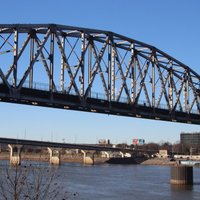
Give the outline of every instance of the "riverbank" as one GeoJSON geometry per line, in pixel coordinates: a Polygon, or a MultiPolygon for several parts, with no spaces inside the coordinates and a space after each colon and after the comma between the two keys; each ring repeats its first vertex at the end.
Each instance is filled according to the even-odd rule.
{"type": "Polygon", "coordinates": [[[171,161],[171,159],[169,158],[153,158],[146,160],[140,164],[145,165],[153,165],[168,166],[172,166],[176,164],[176,161],[171,161]]]}

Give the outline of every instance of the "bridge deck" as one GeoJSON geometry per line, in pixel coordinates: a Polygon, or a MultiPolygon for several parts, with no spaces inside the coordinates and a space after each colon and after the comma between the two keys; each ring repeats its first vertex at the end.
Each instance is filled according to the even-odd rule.
{"type": "Polygon", "coordinates": [[[40,90],[26,88],[22,88],[19,96],[9,94],[9,90],[4,86],[0,84],[0,91],[4,92],[3,94],[0,92],[0,100],[4,102],[16,103],[23,104],[38,106],[48,107],[55,108],[81,111],[107,114],[131,117],[143,118],[160,120],[186,123],[200,124],[200,118],[199,114],[191,113],[187,113],[179,111],[175,111],[171,112],[171,111],[165,108],[155,108],[144,105],[146,104],[129,104],[121,102],[109,101],[102,99],[88,97],[87,100],[80,99],[78,96],[74,95],[51,92],[40,90]]]}
{"type": "Polygon", "coordinates": [[[31,140],[16,139],[8,138],[0,138],[0,144],[11,144],[26,145],[30,146],[47,147],[61,148],[70,149],[75,149],[88,150],[105,151],[121,151],[124,149],[119,148],[107,147],[95,145],[79,144],[62,143],[52,142],[41,141],[31,140]]]}

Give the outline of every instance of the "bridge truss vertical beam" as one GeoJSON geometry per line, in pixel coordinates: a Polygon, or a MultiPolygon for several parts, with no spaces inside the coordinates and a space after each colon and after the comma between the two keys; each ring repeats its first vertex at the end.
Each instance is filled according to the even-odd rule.
{"type": "Polygon", "coordinates": [[[116,81],[115,72],[115,52],[113,48],[112,41],[111,44],[111,71],[110,69],[111,75],[111,100],[114,101],[115,101],[115,79],[116,81]]]}
{"type": "Polygon", "coordinates": [[[16,28],[14,31],[14,54],[13,69],[13,87],[16,88],[17,84],[17,67],[18,53],[18,31],[16,28]]]}
{"type": "Polygon", "coordinates": [[[152,52],[152,59],[151,57],[152,63],[151,62],[152,66],[152,75],[151,79],[152,89],[152,108],[155,109],[155,52],[152,52]]]}
{"type": "Polygon", "coordinates": [[[134,43],[131,43],[131,54],[132,58],[131,59],[133,60],[131,64],[131,70],[130,74],[131,80],[131,102],[134,103],[135,103],[136,93],[136,64],[135,66],[136,61],[135,54],[136,52],[134,48],[134,43]]]}
{"type": "Polygon", "coordinates": [[[107,68],[108,76],[108,89],[109,101],[111,101],[112,100],[111,95],[112,91],[111,90],[111,77],[112,77],[111,73],[112,59],[112,51],[110,39],[109,38],[108,49],[108,70],[107,68]]]}
{"type": "MultiPolygon", "coordinates": [[[[88,38],[88,44],[89,42],[88,51],[88,86],[90,84],[92,75],[92,49],[91,40],[90,42],[91,38],[88,38]]],[[[91,89],[89,89],[88,94],[90,97],[91,95],[91,89]]]]}
{"type": "Polygon", "coordinates": [[[190,108],[188,107],[189,101],[189,89],[188,85],[189,87],[188,82],[188,74],[186,70],[184,78],[184,88],[183,86],[184,94],[184,108],[185,112],[186,112],[190,111],[188,109],[190,108]]]}
{"type": "Polygon", "coordinates": [[[173,78],[172,65],[172,61],[170,61],[169,78],[168,76],[168,92],[169,96],[168,94],[169,98],[169,108],[171,112],[173,108],[173,86],[172,82],[173,78]]]}
{"type": "Polygon", "coordinates": [[[84,90],[85,80],[84,82],[85,78],[85,75],[84,70],[85,72],[85,67],[83,66],[85,66],[84,62],[85,58],[84,60],[85,56],[84,57],[85,52],[85,33],[81,33],[81,58],[79,59],[81,59],[80,63],[81,61],[80,65],[81,69],[81,74],[79,78],[80,79],[79,81],[81,82],[80,93],[81,97],[85,96],[84,95],[84,90]]]}
{"type": "MultiPolygon", "coordinates": [[[[34,41],[35,39],[33,34],[31,34],[30,45],[30,64],[33,60],[34,56],[34,41]]],[[[32,88],[33,88],[33,67],[30,71],[29,78],[29,87],[32,88]]]]}
{"type": "Polygon", "coordinates": [[[50,44],[50,53],[49,57],[50,61],[50,68],[49,83],[49,89],[51,93],[54,89],[53,85],[54,69],[54,34],[52,31],[51,35],[50,44]]]}
{"type": "MultiPolygon", "coordinates": [[[[64,92],[64,82],[65,78],[64,80],[65,77],[64,76],[65,64],[63,56],[61,54],[61,63],[60,78],[60,86],[61,92],[64,92]]],[[[62,48],[65,49],[65,35],[62,35],[62,39],[61,44],[62,48]]]]}

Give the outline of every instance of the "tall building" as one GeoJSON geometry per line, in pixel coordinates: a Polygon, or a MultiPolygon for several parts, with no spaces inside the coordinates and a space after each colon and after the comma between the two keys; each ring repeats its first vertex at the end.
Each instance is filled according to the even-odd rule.
{"type": "Polygon", "coordinates": [[[181,144],[185,144],[191,147],[195,147],[200,146],[200,133],[196,133],[198,132],[194,133],[181,133],[180,136],[180,140],[181,144]]]}

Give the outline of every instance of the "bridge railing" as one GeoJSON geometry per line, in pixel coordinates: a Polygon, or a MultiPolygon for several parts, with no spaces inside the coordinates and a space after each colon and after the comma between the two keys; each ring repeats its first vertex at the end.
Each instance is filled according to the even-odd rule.
{"type": "MultiPolygon", "coordinates": [[[[34,82],[32,84],[32,89],[45,91],[49,91],[49,84],[46,83],[34,82]]],[[[90,93],[90,97],[93,98],[101,100],[107,100],[107,96],[106,95],[102,93],[94,92],[93,91],[90,93]]],[[[144,106],[149,107],[148,104],[148,102],[144,100],[139,100],[137,104],[140,106],[144,106]]],[[[168,110],[168,106],[165,104],[159,104],[157,108],[159,109],[168,110]]],[[[121,97],[119,100],[120,103],[124,103],[128,104],[128,98],[126,97],[121,97]]],[[[26,80],[23,85],[24,88],[29,88],[30,90],[30,85],[28,80],[26,80]]],[[[58,90],[59,86],[56,86],[57,90],[53,91],[55,92],[60,93],[65,93],[65,91],[58,90]]],[[[199,114],[198,110],[193,109],[189,112],[195,114],[199,114]]],[[[76,92],[74,90],[70,90],[70,95],[76,95],[76,92]]],[[[8,81],[11,86],[12,84],[12,79],[10,78],[9,77],[8,81]]],[[[181,111],[177,106],[176,111],[181,111]]],[[[4,81],[0,80],[0,84],[4,83],[2,82],[4,81]]],[[[18,84],[20,81],[21,80],[17,80],[18,84]]],[[[186,113],[188,112],[186,111],[185,111],[186,113]]]]}

